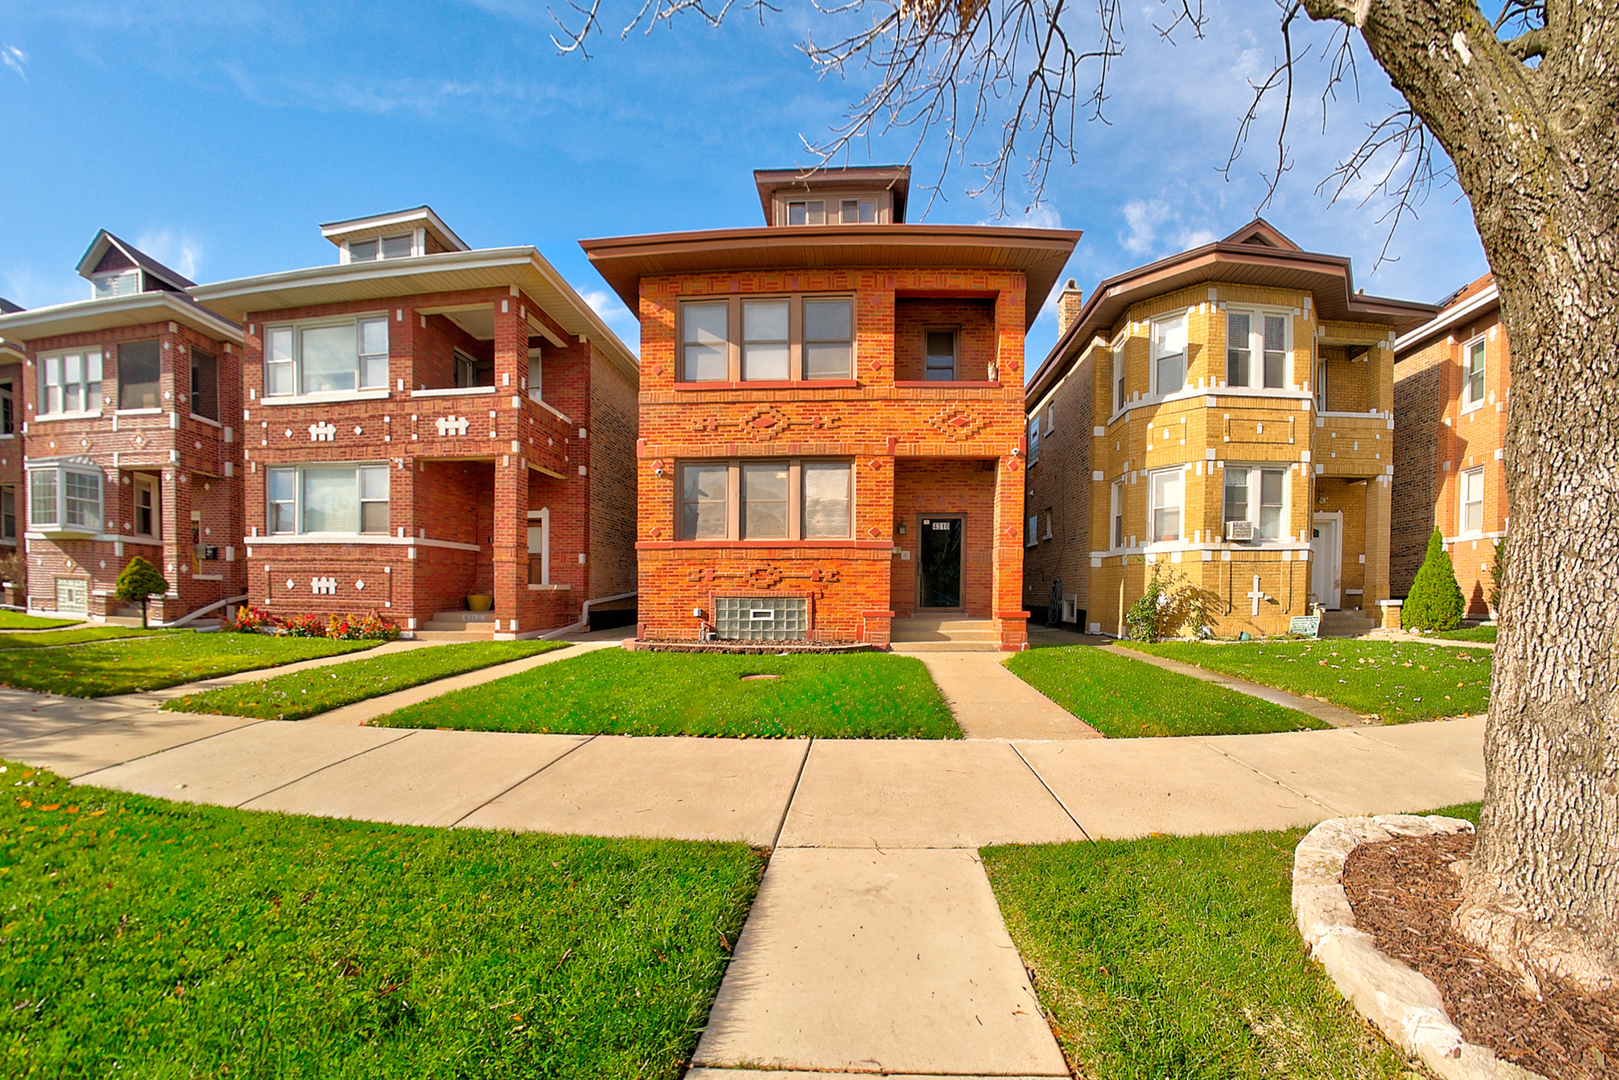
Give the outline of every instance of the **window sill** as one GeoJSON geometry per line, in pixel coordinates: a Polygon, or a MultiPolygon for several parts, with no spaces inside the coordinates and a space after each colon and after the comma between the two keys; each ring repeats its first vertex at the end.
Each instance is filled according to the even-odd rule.
{"type": "Polygon", "coordinates": [[[857,379],[808,379],[804,380],[764,380],[675,382],[672,387],[678,391],[727,390],[828,389],[856,389],[862,385],[857,379]]]}
{"type": "Polygon", "coordinates": [[[43,422],[77,420],[98,419],[104,414],[101,410],[93,411],[68,412],[53,414],[36,414],[33,422],[43,422]]]}
{"type": "Polygon", "coordinates": [[[479,386],[423,389],[410,391],[410,398],[421,398],[450,397],[470,394],[475,395],[491,395],[496,393],[499,388],[494,385],[479,386]]]}
{"type": "Polygon", "coordinates": [[[889,551],[894,546],[892,540],[864,540],[848,538],[827,538],[823,539],[791,540],[783,539],[745,540],[712,539],[663,541],[638,541],[635,546],[639,550],[683,550],[724,549],[737,550],[845,548],[889,551]]]}
{"type": "Polygon", "coordinates": [[[1000,380],[895,380],[894,387],[902,389],[963,389],[972,388],[999,389],[1004,386],[1000,380]]]}
{"type": "Polygon", "coordinates": [[[529,584],[527,587],[530,592],[564,592],[571,591],[571,586],[567,584],[529,584]]]}
{"type": "Polygon", "coordinates": [[[138,408],[121,408],[114,410],[114,415],[119,417],[128,416],[137,416],[160,415],[165,411],[159,407],[142,407],[138,408]]]}
{"type": "Polygon", "coordinates": [[[1484,408],[1487,402],[1482,400],[1470,403],[1464,402],[1461,409],[1461,415],[1466,415],[1484,408]]]}
{"type": "Polygon", "coordinates": [[[190,419],[218,428],[222,428],[223,424],[219,421],[193,412],[189,413],[190,419]]]}
{"type": "Polygon", "coordinates": [[[264,406],[274,406],[326,404],[357,401],[385,400],[390,396],[387,388],[352,391],[291,395],[267,396],[260,398],[257,404],[264,406]]]}

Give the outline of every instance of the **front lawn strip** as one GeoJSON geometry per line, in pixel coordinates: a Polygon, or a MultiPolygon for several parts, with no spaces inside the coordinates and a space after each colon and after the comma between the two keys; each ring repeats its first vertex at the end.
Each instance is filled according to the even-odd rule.
{"type": "MultiPolygon", "coordinates": [[[[1251,1080],[1290,1077],[1402,1080],[1412,1068],[1357,1013],[1308,955],[1290,913],[1293,850],[1307,829],[1211,837],[1167,838],[985,848],[980,853],[1006,922],[1061,1044],[1082,1075],[1118,1080],[1251,1080]]],[[[1437,812],[1476,819],[1477,803],[1437,812]]]]}
{"type": "Polygon", "coordinates": [[[1330,725],[1304,713],[1086,645],[1034,649],[1013,655],[1005,663],[1008,669],[1081,720],[1112,738],[1208,735],[1327,729],[1330,725]]]}
{"type": "Polygon", "coordinates": [[[0,779],[0,926],[6,960],[0,969],[0,1076],[23,1077],[105,1075],[311,1078],[677,1077],[693,1051],[764,866],[764,855],[741,844],[609,839],[404,827],[194,806],[84,787],[7,762],[0,779]]]}
{"type": "Polygon", "coordinates": [[[0,686],[84,697],[98,697],[164,688],[198,680],[373,648],[376,641],[346,641],[318,638],[297,638],[215,632],[176,631],[145,638],[96,642],[64,649],[16,649],[0,651],[0,686]]]}
{"type": "Polygon", "coordinates": [[[296,720],[351,704],[449,677],[565,647],[566,642],[527,640],[523,641],[483,641],[422,648],[292,673],[171,699],[161,707],[166,710],[286,720],[296,720]]]}
{"type": "Polygon", "coordinates": [[[1451,640],[1484,643],[1497,643],[1497,626],[1493,624],[1487,624],[1431,635],[1437,638],[1451,640]]]}
{"type": "Polygon", "coordinates": [[[1218,644],[1183,642],[1152,644],[1124,643],[1133,648],[1301,695],[1318,698],[1393,723],[1477,714],[1487,710],[1492,667],[1490,651],[1400,642],[1324,639],[1319,641],[1218,644]]]}
{"type": "Polygon", "coordinates": [[[80,619],[61,619],[30,615],[25,613],[5,610],[0,610],[0,630],[28,630],[51,629],[76,625],[86,620],[80,619]]]}
{"type": "Polygon", "coordinates": [[[164,632],[123,627],[88,627],[86,628],[6,634],[0,634],[0,650],[25,649],[78,644],[95,641],[144,637],[164,632]]]}
{"type": "Polygon", "coordinates": [[[737,737],[960,738],[961,732],[922,663],[914,658],[880,654],[758,656],[666,653],[601,649],[465,690],[455,691],[370,721],[379,726],[648,736],[687,735],[737,737]],[[751,674],[775,678],[744,679],[751,674]]]}

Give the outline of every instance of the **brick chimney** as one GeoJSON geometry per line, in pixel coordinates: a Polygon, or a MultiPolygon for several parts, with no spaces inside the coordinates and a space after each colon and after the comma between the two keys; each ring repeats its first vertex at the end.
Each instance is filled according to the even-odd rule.
{"type": "Polygon", "coordinates": [[[1078,288],[1076,280],[1071,278],[1064,285],[1063,290],[1058,299],[1057,314],[1059,337],[1069,329],[1078,317],[1082,307],[1082,293],[1078,288]]]}

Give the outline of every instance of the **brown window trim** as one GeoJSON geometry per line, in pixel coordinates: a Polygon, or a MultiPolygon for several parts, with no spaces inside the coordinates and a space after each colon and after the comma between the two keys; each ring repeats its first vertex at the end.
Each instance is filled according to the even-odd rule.
{"type": "Polygon", "coordinates": [[[675,338],[676,349],[675,384],[678,389],[707,388],[792,388],[826,386],[855,387],[859,385],[855,375],[858,338],[854,293],[845,291],[821,292],[793,291],[682,297],[678,305],[675,338]],[[742,376],[742,305],[744,301],[776,301],[789,300],[788,353],[788,380],[745,380],[742,376]],[[804,300],[847,300],[850,305],[851,332],[849,375],[840,379],[809,379],[804,376],[804,300]],[[694,304],[715,303],[728,302],[727,333],[727,380],[685,380],[685,348],[684,323],[686,306],[694,304]]]}
{"type": "Polygon", "coordinates": [[[810,547],[846,545],[853,542],[858,504],[857,473],[852,458],[815,456],[805,457],[765,457],[705,458],[679,461],[675,469],[674,518],[672,531],[676,540],[660,542],[657,546],[704,547],[724,546],[771,547],[793,546],[810,547]],[[847,465],[849,473],[849,535],[844,537],[804,537],[803,506],[803,465],[818,463],[833,463],[847,465]],[[787,503],[787,535],[783,537],[742,537],[742,469],[744,465],[786,463],[789,472],[787,503]],[[727,468],[727,531],[724,537],[690,538],[683,535],[684,521],[683,498],[685,469],[689,467],[715,466],[723,463],[727,468]]]}

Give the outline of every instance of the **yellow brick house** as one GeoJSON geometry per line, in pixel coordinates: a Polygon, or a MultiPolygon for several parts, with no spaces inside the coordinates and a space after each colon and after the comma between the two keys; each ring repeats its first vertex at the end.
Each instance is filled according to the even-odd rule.
{"type": "Polygon", "coordinates": [[[1083,305],[1071,288],[1058,307],[1067,317],[1057,343],[1026,388],[1031,446],[1026,495],[1025,601],[1037,617],[1060,603],[1052,622],[1071,622],[1074,629],[1124,636],[1126,610],[1141,596],[1154,565],[1165,564],[1173,579],[1201,591],[1207,625],[1219,637],[1285,633],[1293,617],[1326,611],[1325,631],[1369,630],[1388,591],[1395,337],[1433,317],[1432,305],[1366,296],[1353,288],[1349,259],[1306,252],[1261,219],[1233,235],[1104,281],[1083,305]]]}

